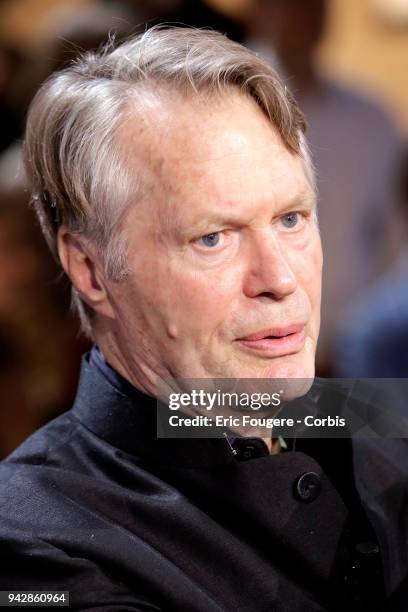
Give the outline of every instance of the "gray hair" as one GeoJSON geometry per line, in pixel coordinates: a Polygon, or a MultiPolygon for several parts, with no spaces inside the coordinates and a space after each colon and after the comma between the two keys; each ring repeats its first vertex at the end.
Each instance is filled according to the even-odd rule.
{"type": "MultiPolygon", "coordinates": [[[[127,167],[117,137],[118,130],[124,121],[128,104],[137,87],[141,85],[167,85],[182,92],[220,94],[232,86],[253,98],[278,131],[287,148],[302,158],[309,181],[314,185],[313,171],[304,135],[305,121],[295,101],[272,67],[248,49],[213,31],[174,27],[154,27],[114,48],[111,43],[98,52],[87,53],[69,67],[52,75],[41,87],[31,104],[28,115],[24,147],[25,166],[33,191],[32,201],[48,244],[57,258],[57,229],[63,222],[71,231],[90,239],[100,255],[107,277],[118,282],[126,276],[126,249],[118,228],[129,203],[135,201],[135,169],[127,167]]],[[[81,299],[73,287],[73,301],[79,313],[83,330],[92,336],[92,311],[81,299]]]]}

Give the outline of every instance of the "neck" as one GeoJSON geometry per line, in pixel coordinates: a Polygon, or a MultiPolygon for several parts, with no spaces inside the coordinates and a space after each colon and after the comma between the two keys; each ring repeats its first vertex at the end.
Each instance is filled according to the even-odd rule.
{"type": "Polygon", "coordinates": [[[275,438],[271,437],[269,438],[262,438],[263,441],[266,445],[271,455],[277,454],[281,451],[281,446],[279,438],[273,439],[275,438]]]}
{"type": "MultiPolygon", "coordinates": [[[[158,397],[158,387],[161,381],[165,392],[163,396],[167,400],[166,392],[169,391],[161,378],[154,372],[146,367],[140,368],[140,364],[136,364],[132,355],[129,355],[127,359],[122,354],[109,334],[103,334],[95,332],[95,340],[105,359],[110,366],[138,390],[147,395],[154,397],[158,397]],[[139,375],[137,379],[133,373],[131,367],[127,364],[133,364],[133,370],[140,369],[139,375]]],[[[280,450],[280,442],[278,438],[267,437],[269,438],[262,438],[268,449],[270,454],[277,454],[280,450]]]]}
{"type": "Polygon", "coordinates": [[[124,355],[110,334],[95,333],[95,341],[99,347],[105,359],[110,366],[138,390],[149,396],[156,397],[156,390],[158,377],[144,364],[135,362],[134,356],[130,355],[124,355]]]}

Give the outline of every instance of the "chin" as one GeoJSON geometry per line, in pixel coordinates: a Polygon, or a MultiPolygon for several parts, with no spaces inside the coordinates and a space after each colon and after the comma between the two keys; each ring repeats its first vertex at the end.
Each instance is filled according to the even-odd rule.
{"type": "Polygon", "coordinates": [[[315,375],[315,369],[314,364],[304,363],[295,359],[286,358],[278,361],[280,363],[272,364],[263,370],[261,377],[267,378],[298,379],[313,379],[315,375]]]}
{"type": "Polygon", "coordinates": [[[270,379],[278,379],[282,390],[284,390],[285,399],[288,401],[304,395],[309,391],[313,383],[315,375],[315,368],[314,359],[310,359],[310,357],[303,354],[298,354],[280,358],[265,368],[264,368],[260,377],[270,379]]]}

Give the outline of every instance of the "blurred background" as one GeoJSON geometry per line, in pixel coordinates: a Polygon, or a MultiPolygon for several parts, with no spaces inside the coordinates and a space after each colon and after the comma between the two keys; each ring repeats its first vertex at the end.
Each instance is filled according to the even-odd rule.
{"type": "Polygon", "coordinates": [[[0,0],[0,458],[6,455],[30,433],[51,418],[69,408],[75,394],[81,354],[89,348],[89,341],[80,334],[78,323],[70,310],[69,287],[47,250],[29,204],[29,197],[20,161],[20,147],[26,109],[36,90],[49,73],[65,65],[82,51],[96,48],[114,33],[121,38],[162,21],[217,29],[257,51],[276,67],[299,102],[308,120],[310,145],[318,177],[320,223],[325,259],[321,338],[317,359],[317,375],[355,377],[408,377],[408,156],[406,143],[408,130],[408,0],[193,0],[0,0]]]}

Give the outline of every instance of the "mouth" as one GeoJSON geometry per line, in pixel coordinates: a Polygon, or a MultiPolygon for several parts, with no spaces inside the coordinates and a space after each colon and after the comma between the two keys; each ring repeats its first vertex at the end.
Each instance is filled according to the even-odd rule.
{"type": "Polygon", "coordinates": [[[268,356],[277,357],[297,353],[303,348],[306,335],[305,324],[300,324],[277,328],[272,328],[259,331],[236,340],[240,345],[252,351],[261,352],[268,356]]]}

